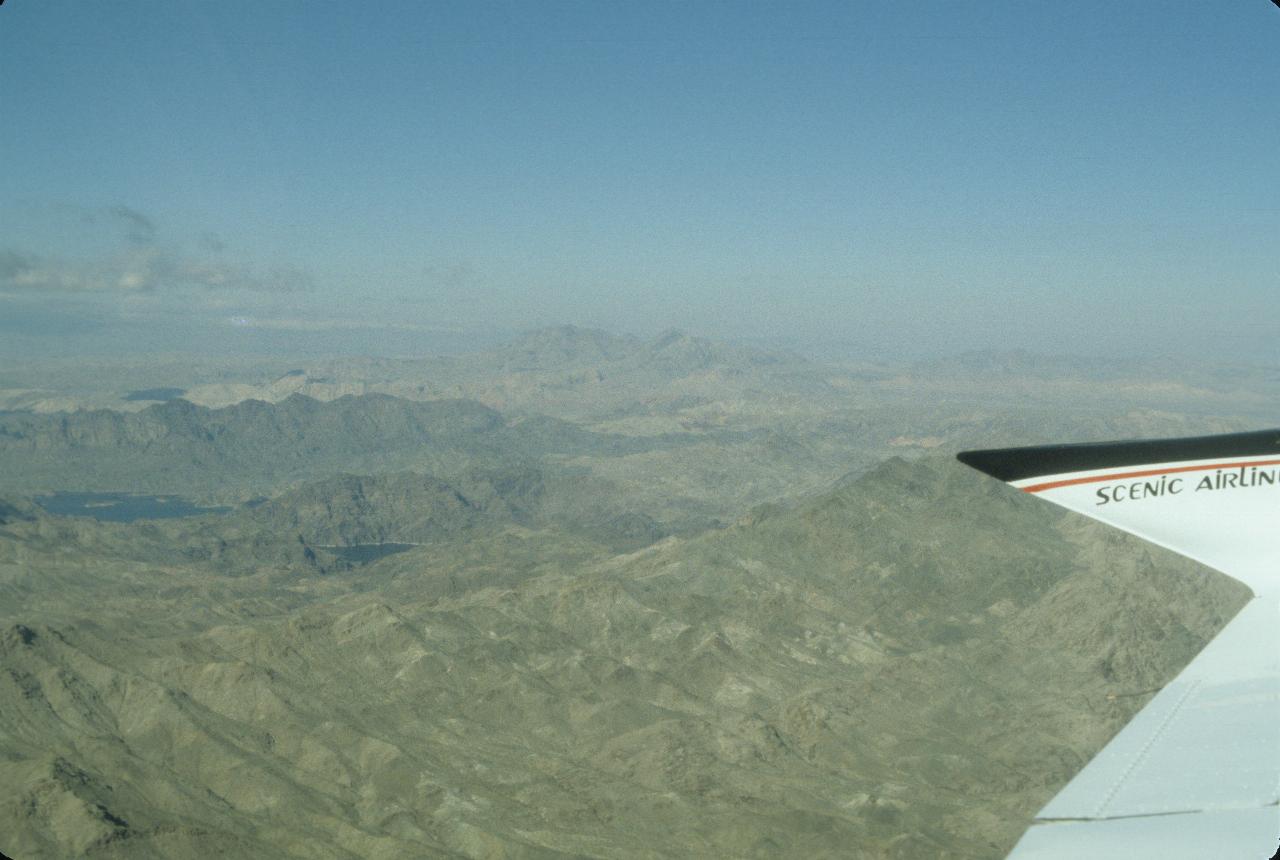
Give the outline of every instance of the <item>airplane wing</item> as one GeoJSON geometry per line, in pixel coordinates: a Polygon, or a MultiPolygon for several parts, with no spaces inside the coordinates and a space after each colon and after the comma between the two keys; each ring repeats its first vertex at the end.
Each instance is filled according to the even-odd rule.
{"type": "Polygon", "coordinates": [[[1041,810],[1010,856],[1019,860],[1058,860],[1066,858],[1193,860],[1208,858],[1271,858],[1280,843],[1280,430],[1193,438],[970,451],[959,454],[960,461],[1020,489],[1139,536],[1222,571],[1248,585],[1256,595],[1170,684],[1155,696],[1069,784],[1041,810]]]}

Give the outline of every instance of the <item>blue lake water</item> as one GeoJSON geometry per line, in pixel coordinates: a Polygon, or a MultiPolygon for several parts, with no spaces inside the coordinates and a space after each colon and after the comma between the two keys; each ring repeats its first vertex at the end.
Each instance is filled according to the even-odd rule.
{"type": "Polygon", "coordinates": [[[347,561],[359,564],[371,562],[390,555],[412,549],[415,544],[393,543],[381,543],[377,544],[360,544],[338,547],[325,547],[331,552],[347,561]]]}
{"type": "Polygon", "coordinates": [[[57,492],[51,495],[37,496],[34,500],[49,513],[62,516],[86,516],[102,521],[126,523],[146,519],[161,519],[187,517],[229,511],[230,507],[201,507],[179,496],[112,493],[57,492]]]}

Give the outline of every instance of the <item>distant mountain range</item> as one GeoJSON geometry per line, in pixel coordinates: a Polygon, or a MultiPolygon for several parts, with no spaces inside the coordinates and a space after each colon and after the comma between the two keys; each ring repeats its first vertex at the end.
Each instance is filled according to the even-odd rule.
{"type": "Polygon", "coordinates": [[[786,384],[814,390],[824,389],[814,365],[794,355],[736,346],[671,331],[649,340],[569,326],[536,330],[508,344],[489,351],[456,356],[419,359],[340,359],[316,362],[304,368],[293,368],[265,382],[223,382],[191,385],[183,395],[193,402],[219,407],[252,398],[274,402],[296,393],[324,400],[378,391],[412,399],[471,398],[505,409],[548,411],[533,404],[551,400],[579,409],[617,402],[643,389],[657,392],[701,379],[742,377],[742,382],[770,387],[786,384]]]}
{"type": "Polygon", "coordinates": [[[508,421],[494,409],[466,400],[411,401],[377,393],[323,402],[295,394],[277,404],[251,400],[214,410],[177,398],[131,414],[100,410],[64,414],[0,413],[0,460],[6,491],[31,492],[72,487],[89,490],[183,493],[202,496],[266,494],[280,486],[341,472],[391,471],[412,468],[448,476],[474,465],[498,466],[534,462],[553,454],[632,454],[683,442],[674,438],[642,438],[596,433],[548,416],[508,421]]]}

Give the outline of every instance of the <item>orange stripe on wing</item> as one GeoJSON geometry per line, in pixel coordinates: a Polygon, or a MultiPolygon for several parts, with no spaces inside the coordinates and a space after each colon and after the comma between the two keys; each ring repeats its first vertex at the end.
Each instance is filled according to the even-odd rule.
{"type": "Polygon", "coordinates": [[[1271,459],[1245,462],[1208,464],[1119,473],[1067,479],[1028,486],[1022,488],[1025,492],[1034,493],[1069,486],[1091,483],[1121,480],[1179,473],[1223,469],[1234,469],[1263,466],[1280,465],[1280,459],[1271,459]]]}

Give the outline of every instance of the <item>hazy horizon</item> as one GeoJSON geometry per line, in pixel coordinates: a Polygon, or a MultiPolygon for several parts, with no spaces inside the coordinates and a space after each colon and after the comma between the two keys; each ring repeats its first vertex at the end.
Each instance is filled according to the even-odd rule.
{"type": "Polygon", "coordinates": [[[346,5],[75,4],[14,2],[0,9],[0,61],[7,129],[0,150],[0,350],[6,357],[194,353],[407,354],[482,348],[532,328],[564,323],[647,336],[672,327],[709,337],[853,359],[934,357],[977,349],[1273,363],[1279,175],[1269,148],[1280,132],[1269,84],[1280,73],[1275,8],[1261,0],[1229,9],[1184,3],[1159,9],[1111,4],[788,4],[383,4],[372,10],[346,5]]]}

